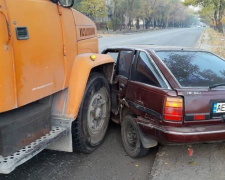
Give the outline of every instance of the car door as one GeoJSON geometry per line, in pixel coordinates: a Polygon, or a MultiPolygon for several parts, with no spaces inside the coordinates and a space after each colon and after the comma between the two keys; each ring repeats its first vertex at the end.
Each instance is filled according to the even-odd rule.
{"type": "Polygon", "coordinates": [[[131,67],[134,57],[134,51],[128,50],[121,50],[120,52],[116,70],[117,70],[117,76],[116,78],[118,82],[118,86],[117,88],[119,91],[119,98],[121,99],[125,97],[126,90],[128,81],[129,80],[131,67]]]}
{"type": "MultiPolygon", "coordinates": [[[[119,100],[124,98],[125,96],[127,85],[130,75],[131,66],[134,58],[134,51],[132,50],[117,50],[118,55],[116,57],[115,55],[113,56],[117,58],[116,60],[116,64],[114,76],[114,80],[112,88],[112,110],[114,114],[118,114],[119,106],[119,100]]],[[[110,52],[107,53],[110,54],[110,52]]],[[[115,51],[114,52],[115,54],[115,51]]],[[[111,53],[112,55],[112,52],[111,53]]]]}
{"type": "Polygon", "coordinates": [[[5,0],[7,8],[9,20],[9,25],[12,37],[14,57],[16,84],[18,106],[24,105],[54,93],[62,89],[64,80],[63,46],[61,23],[57,5],[49,0],[5,0]]]}
{"type": "Polygon", "coordinates": [[[165,98],[169,89],[168,85],[154,62],[150,57],[147,52],[143,51],[139,51],[141,52],[138,52],[137,57],[132,67],[131,75],[131,79],[128,84],[127,86],[126,95],[126,101],[137,110],[138,114],[136,115],[142,115],[158,119],[162,119],[163,108],[164,104],[165,98]]]}

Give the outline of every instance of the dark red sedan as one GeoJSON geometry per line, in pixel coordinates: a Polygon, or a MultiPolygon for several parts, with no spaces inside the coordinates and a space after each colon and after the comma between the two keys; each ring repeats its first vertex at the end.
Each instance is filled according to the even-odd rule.
{"type": "Polygon", "coordinates": [[[111,88],[112,94],[112,118],[114,122],[121,123],[121,132],[123,145],[127,153],[132,157],[140,157],[147,153],[149,148],[156,146],[158,142],[164,144],[174,144],[204,142],[225,140],[225,61],[221,58],[209,52],[200,50],[170,47],[144,46],[134,46],[132,47],[115,47],[106,49],[103,53],[111,55],[116,61],[114,80],[111,88]]]}

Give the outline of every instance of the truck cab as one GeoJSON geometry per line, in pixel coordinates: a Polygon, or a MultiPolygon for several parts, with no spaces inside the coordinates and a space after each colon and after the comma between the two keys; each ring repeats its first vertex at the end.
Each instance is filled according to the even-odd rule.
{"type": "Polygon", "coordinates": [[[114,61],[110,56],[98,54],[98,43],[97,30],[94,22],[87,17],[72,8],[74,1],[52,0],[0,0],[0,100],[0,162],[7,161],[4,166],[0,164],[0,173],[9,173],[17,166],[32,157],[25,156],[21,157],[25,149],[32,149],[37,153],[44,149],[35,147],[42,138],[42,147],[46,148],[47,146],[51,149],[71,152],[75,150],[87,152],[91,152],[99,146],[102,141],[106,131],[108,123],[110,110],[105,106],[110,104],[109,91],[109,85],[114,65],[114,61]],[[87,106],[92,100],[102,105],[95,106],[87,106]],[[85,98],[87,91],[92,93],[91,98],[85,98]],[[90,130],[93,126],[100,130],[96,132],[90,130]],[[82,111],[89,108],[95,108],[91,111],[82,111]],[[11,161],[9,163],[7,156],[12,156],[11,161]],[[82,127],[89,128],[84,132],[82,127]],[[81,122],[86,117],[87,121],[81,122]],[[101,125],[92,124],[97,122],[101,125]],[[75,142],[79,142],[79,147],[75,142]],[[96,93],[100,94],[97,98],[96,93]],[[57,138],[59,135],[64,137],[57,138]],[[96,82],[102,82],[100,85],[96,82]],[[85,133],[84,139],[81,139],[85,133]]]}

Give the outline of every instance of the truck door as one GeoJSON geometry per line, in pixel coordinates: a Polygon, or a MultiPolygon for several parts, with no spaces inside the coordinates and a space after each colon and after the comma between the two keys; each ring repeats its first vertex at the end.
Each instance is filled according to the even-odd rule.
{"type": "Polygon", "coordinates": [[[1,98],[0,105],[0,112],[2,112],[7,111],[16,107],[16,103],[17,99],[16,98],[14,78],[14,74],[13,67],[14,65],[12,53],[12,44],[10,40],[10,34],[9,29],[7,25],[8,24],[8,20],[6,8],[4,2],[0,0],[0,7],[1,5],[0,12],[0,100],[1,98]]]}
{"type": "Polygon", "coordinates": [[[57,5],[48,0],[5,0],[7,8],[9,20],[9,25],[12,37],[14,53],[15,68],[17,92],[18,106],[24,105],[44,97],[54,93],[62,89],[64,81],[63,47],[62,32],[60,18],[57,5]]]}

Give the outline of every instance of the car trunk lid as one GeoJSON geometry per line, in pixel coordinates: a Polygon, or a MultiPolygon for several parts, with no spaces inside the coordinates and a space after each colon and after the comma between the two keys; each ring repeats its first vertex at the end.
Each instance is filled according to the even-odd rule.
{"type": "MultiPolygon", "coordinates": [[[[175,86],[173,83],[172,88],[176,90],[178,95],[183,97],[184,107],[183,113],[184,117],[184,122],[190,123],[190,121],[200,122],[201,121],[215,121],[219,119],[220,123],[223,118],[222,116],[225,115],[225,87],[224,83],[225,75],[225,61],[219,57],[209,52],[196,50],[173,50],[161,51],[156,51],[156,53],[167,68],[168,72],[176,82],[175,86]],[[224,105],[224,111],[222,110],[224,105]]],[[[169,83],[171,80],[168,77],[169,83]]]]}
{"type": "Polygon", "coordinates": [[[178,95],[183,97],[184,99],[184,122],[197,121],[221,120],[223,119],[223,115],[225,115],[225,89],[219,88],[221,89],[197,88],[196,89],[190,88],[184,88],[182,89],[176,89],[178,95]]]}

